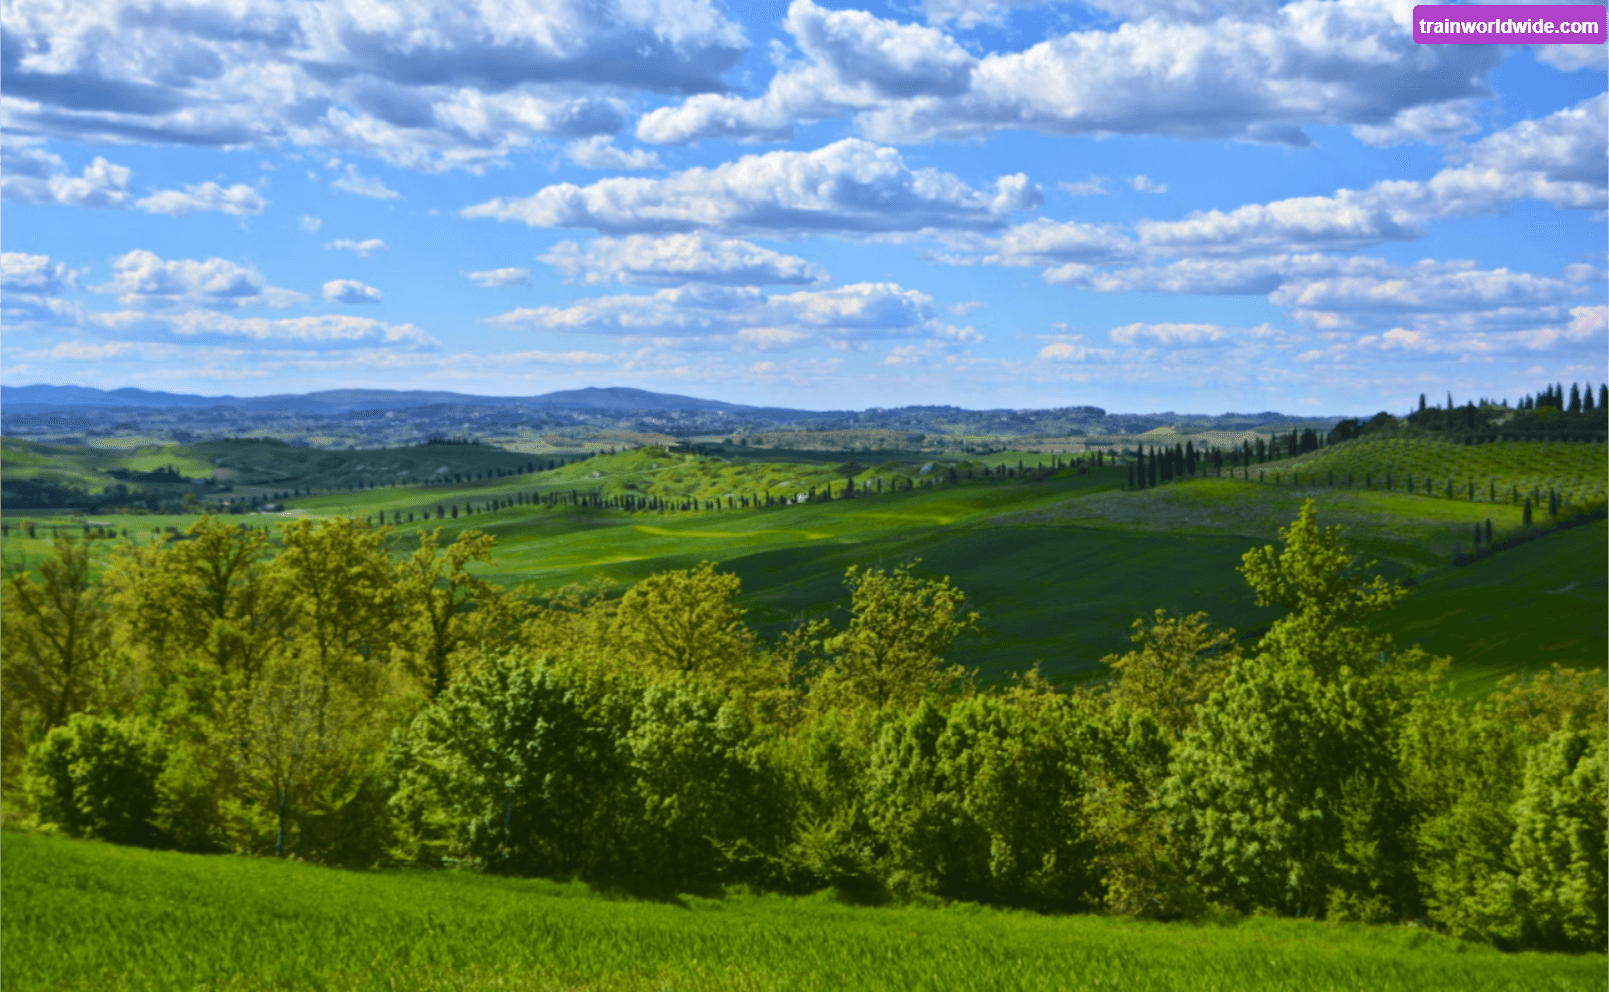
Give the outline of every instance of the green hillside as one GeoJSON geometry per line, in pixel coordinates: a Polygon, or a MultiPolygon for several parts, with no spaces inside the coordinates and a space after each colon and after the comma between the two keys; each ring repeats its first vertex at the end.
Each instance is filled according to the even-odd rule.
{"type": "MultiPolygon", "coordinates": [[[[527,474],[495,476],[509,452],[448,445],[374,452],[327,452],[234,443],[263,467],[338,459],[369,467],[456,458],[461,472],[489,476],[456,484],[344,490],[288,500],[287,516],[349,514],[398,521],[399,549],[422,527],[485,530],[500,539],[493,565],[481,569],[501,582],[547,588],[602,578],[618,587],[660,571],[715,561],[742,577],[749,623],[772,637],[802,617],[838,615],[848,604],[841,577],[849,565],[893,565],[920,557],[923,571],[951,576],[985,618],[986,633],[965,637],[952,648],[953,660],[978,669],[984,682],[1000,682],[1038,662],[1049,677],[1064,682],[1105,675],[1100,657],[1126,649],[1130,622],[1155,610],[1208,611],[1215,623],[1249,633],[1268,623],[1274,612],[1256,607],[1235,570],[1246,549],[1275,540],[1305,498],[1316,499],[1322,523],[1342,525],[1352,545],[1386,574],[1418,583],[1393,628],[1399,638],[1454,657],[1472,692],[1488,686],[1500,675],[1560,662],[1601,668],[1609,651],[1600,578],[1568,596],[1545,595],[1572,580],[1551,581],[1604,549],[1602,526],[1557,534],[1460,569],[1449,567],[1455,548],[1469,549],[1472,526],[1490,521],[1498,539],[1523,529],[1519,506],[1374,489],[1197,479],[1135,492],[1122,490],[1126,469],[1035,473],[1049,458],[1015,451],[958,459],[880,463],[855,477],[866,498],[726,510],[727,499],[771,495],[774,502],[845,484],[834,463],[750,461],[639,449],[527,474]],[[631,513],[570,504],[572,497],[660,499],[674,506],[720,500],[721,510],[631,513]],[[1510,611],[1468,607],[1483,595],[1496,601],[1513,594],[1529,625],[1574,632],[1539,645],[1510,611]],[[1534,570],[1507,565],[1536,559],[1534,570]]],[[[155,528],[185,528],[193,517],[102,516],[95,519],[144,542],[155,528]]],[[[36,529],[33,540],[10,533],[3,546],[7,567],[38,563],[48,551],[50,532],[36,529]]],[[[1601,447],[1533,444],[1538,451],[1579,455],[1601,447]]],[[[273,528],[284,516],[245,515],[236,518],[248,526],[273,528]]],[[[1329,458],[1371,449],[1355,441],[1319,453],[1329,458]]],[[[1504,447],[1443,445],[1454,456],[1504,447]]],[[[509,469],[528,467],[532,458],[514,455],[509,469]]],[[[113,542],[98,543],[103,561],[113,542]]]]}
{"type": "Polygon", "coordinates": [[[1452,499],[1469,500],[1471,482],[1477,502],[1512,502],[1537,490],[1545,498],[1552,489],[1575,504],[1604,499],[1609,481],[1609,464],[1604,443],[1571,441],[1502,441],[1478,444],[1462,444],[1421,437],[1363,438],[1326,447],[1294,459],[1286,459],[1251,468],[1254,480],[1260,470],[1271,480],[1276,472],[1289,482],[1291,472],[1314,481],[1327,480],[1333,472],[1341,482],[1350,471],[1354,488],[1365,485],[1366,479],[1374,486],[1393,489],[1434,495],[1446,498],[1447,484],[1452,483],[1452,499]]]}
{"type": "Polygon", "coordinates": [[[685,895],[659,901],[617,899],[577,883],[491,877],[464,872],[342,871],[288,861],[166,853],[9,832],[0,837],[7,872],[0,981],[6,989],[116,990],[120,992],[278,989],[649,992],[653,990],[868,990],[1133,990],[1137,992],[1212,990],[1485,990],[1602,988],[1604,955],[1506,954],[1418,929],[1258,918],[1202,924],[1154,924],[1094,916],[1045,916],[973,906],[856,908],[821,896],[685,895]]]}

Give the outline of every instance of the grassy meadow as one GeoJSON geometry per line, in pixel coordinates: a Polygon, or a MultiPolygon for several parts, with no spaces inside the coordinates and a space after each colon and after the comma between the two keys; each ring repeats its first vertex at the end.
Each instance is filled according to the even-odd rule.
{"type": "MultiPolygon", "coordinates": [[[[1415,592],[1386,624],[1399,640],[1452,656],[1461,683],[1478,692],[1508,674],[1560,664],[1604,668],[1606,654],[1602,524],[1554,534],[1460,568],[1450,566],[1455,549],[1469,549],[1473,526],[1490,521],[1498,539],[1523,529],[1521,508],[1502,496],[1495,502],[1393,489],[1344,487],[1344,474],[1415,451],[1417,463],[1473,472],[1477,461],[1534,472],[1523,479],[1573,479],[1603,460],[1603,446],[1524,443],[1472,446],[1365,440],[1338,444],[1296,461],[1265,467],[1267,482],[1203,478],[1127,492],[1123,467],[1036,474],[1053,456],[1020,450],[948,457],[912,453],[875,463],[861,452],[860,499],[793,503],[801,493],[843,490],[839,453],[811,452],[789,461],[761,451],[725,459],[641,447],[523,475],[494,476],[528,457],[475,446],[429,446],[380,452],[335,452],[235,443],[228,450],[252,461],[258,474],[306,462],[301,478],[376,469],[444,475],[429,459],[489,477],[444,485],[400,485],[326,492],[290,499],[283,514],[239,516],[246,526],[270,527],[296,516],[351,514],[396,521],[402,548],[420,528],[479,529],[498,536],[496,560],[482,571],[505,583],[545,588],[600,579],[617,587],[659,571],[715,561],[742,577],[749,623],[772,636],[802,617],[844,616],[843,572],[849,565],[890,566],[920,557],[924,571],[951,576],[983,615],[987,630],[956,643],[952,657],[994,684],[1039,662],[1047,677],[1064,684],[1106,674],[1100,657],[1125,650],[1131,621],[1156,609],[1209,612],[1214,622],[1249,634],[1272,620],[1275,610],[1258,608],[1235,570],[1247,548],[1274,541],[1305,499],[1316,499],[1322,522],[1342,525],[1352,546],[1389,576],[1415,582],[1415,592]],[[699,504],[759,497],[759,509],[634,512],[539,502],[573,494],[699,504]],[[953,468],[960,482],[928,484],[953,468]],[[1515,624],[1511,603],[1536,624],[1515,624]]],[[[122,536],[148,542],[156,529],[187,527],[193,516],[100,515],[119,536],[96,545],[102,562],[122,536]]],[[[36,528],[33,540],[12,531],[0,551],[8,568],[33,567],[49,552],[49,530],[36,528]]],[[[6,470],[44,471],[55,462],[55,449],[7,441],[6,470]]],[[[138,449],[127,457],[200,473],[179,451],[138,449]]],[[[35,515],[36,523],[80,530],[85,518],[35,515]]]]}
{"type": "Polygon", "coordinates": [[[6,871],[0,984],[10,991],[112,990],[116,992],[285,989],[630,992],[657,990],[926,990],[949,989],[1251,992],[1255,990],[1409,992],[1413,990],[1584,990],[1605,988],[1604,955],[1507,954],[1412,927],[1371,927],[1268,918],[1160,925],[1096,916],[1046,916],[971,906],[858,907],[821,895],[690,894],[653,901],[619,898],[581,885],[453,872],[349,872],[286,861],[159,852],[7,831],[0,839],[6,871]]]}

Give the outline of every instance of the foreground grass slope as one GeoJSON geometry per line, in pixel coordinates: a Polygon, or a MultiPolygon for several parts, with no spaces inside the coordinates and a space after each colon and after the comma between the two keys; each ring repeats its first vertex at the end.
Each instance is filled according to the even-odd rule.
{"type": "Polygon", "coordinates": [[[1230,925],[1151,924],[1096,917],[1049,917],[972,907],[854,908],[825,897],[734,896],[648,902],[606,897],[583,886],[445,872],[344,872],[289,862],[154,852],[58,838],[7,833],[0,837],[6,873],[0,982],[8,990],[407,990],[878,990],[1167,990],[1171,992],[1263,990],[1580,990],[1604,988],[1605,956],[1505,954],[1412,928],[1344,926],[1255,918],[1230,925]]]}

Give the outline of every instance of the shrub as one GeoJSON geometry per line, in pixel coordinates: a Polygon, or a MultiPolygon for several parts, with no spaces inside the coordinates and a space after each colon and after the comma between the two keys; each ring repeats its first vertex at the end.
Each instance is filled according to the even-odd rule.
{"type": "Polygon", "coordinates": [[[151,822],[158,803],[158,783],[166,758],[165,750],[145,722],[81,713],[73,715],[65,725],[54,728],[27,753],[25,787],[40,820],[58,826],[72,836],[99,838],[119,843],[154,844],[159,836],[151,822]]]}

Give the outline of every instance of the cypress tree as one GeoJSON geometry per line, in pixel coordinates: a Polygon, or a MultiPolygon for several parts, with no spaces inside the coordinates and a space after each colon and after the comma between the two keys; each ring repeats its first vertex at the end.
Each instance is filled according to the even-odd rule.
{"type": "Polygon", "coordinates": [[[1549,517],[1557,517],[1559,508],[1559,502],[1556,490],[1550,490],[1549,499],[1549,517]]]}
{"type": "Polygon", "coordinates": [[[1586,413],[1590,413],[1594,411],[1594,404],[1593,391],[1588,383],[1583,391],[1582,400],[1582,411],[1586,413]]]}
{"type": "Polygon", "coordinates": [[[1573,413],[1582,413],[1582,403],[1580,390],[1577,384],[1572,383],[1570,394],[1568,412],[1573,413]]]}
{"type": "Polygon", "coordinates": [[[1424,393],[1421,393],[1419,400],[1419,412],[1423,413],[1426,409],[1426,397],[1424,393]]]}
{"type": "Polygon", "coordinates": [[[1605,383],[1600,385],[1597,408],[1601,411],[1609,410],[1609,383],[1605,383]]]}
{"type": "Polygon", "coordinates": [[[1154,488],[1158,483],[1159,468],[1158,463],[1158,455],[1155,447],[1153,447],[1148,460],[1147,485],[1154,488]]]}
{"type": "Polygon", "coordinates": [[[1530,497],[1526,496],[1523,508],[1523,525],[1528,528],[1532,525],[1532,505],[1530,497]]]}

